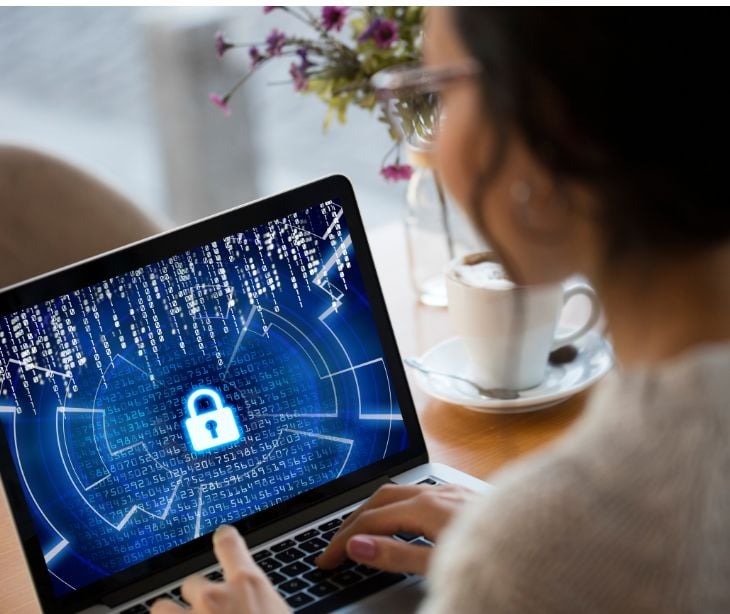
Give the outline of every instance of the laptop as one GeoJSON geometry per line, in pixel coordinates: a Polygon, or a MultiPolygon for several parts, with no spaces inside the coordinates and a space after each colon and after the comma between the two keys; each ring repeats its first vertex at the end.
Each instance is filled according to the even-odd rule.
{"type": "MultiPolygon", "coordinates": [[[[220,523],[234,524],[245,537],[255,559],[295,612],[414,610],[424,590],[421,577],[387,573],[348,561],[332,573],[317,569],[313,562],[346,516],[383,484],[461,484],[481,491],[485,483],[447,466],[430,463],[350,182],[335,174],[7,288],[0,292],[0,471],[14,521],[43,611],[143,613],[161,595],[183,603],[179,585],[188,574],[199,573],[216,582],[223,578],[212,551],[211,534],[220,523]]],[[[423,536],[400,534],[394,538],[432,547],[423,536]]]]}

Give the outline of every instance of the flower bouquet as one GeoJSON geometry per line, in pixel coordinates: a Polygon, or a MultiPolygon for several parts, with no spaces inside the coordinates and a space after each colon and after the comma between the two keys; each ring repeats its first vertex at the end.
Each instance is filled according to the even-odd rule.
{"type": "MultiPolygon", "coordinates": [[[[311,37],[290,36],[274,28],[262,42],[242,43],[229,40],[220,32],[216,33],[215,44],[218,57],[238,48],[247,49],[251,67],[225,94],[211,93],[208,98],[225,113],[230,114],[230,100],[252,74],[268,63],[286,58],[290,60],[289,74],[293,88],[299,93],[317,95],[327,106],[323,128],[328,129],[334,118],[344,124],[349,106],[354,105],[370,111],[378,108],[377,119],[385,125],[394,143],[383,159],[380,172],[386,180],[408,180],[412,173],[411,165],[401,162],[402,134],[395,129],[387,116],[386,108],[379,105],[376,91],[371,82],[372,75],[420,61],[424,7],[352,7],[324,6],[318,15],[305,7],[264,7],[264,12],[281,11],[309,26],[313,32],[311,37]],[[342,32],[347,27],[349,36],[342,32]]],[[[400,122],[411,125],[415,131],[428,122],[429,112],[406,102],[399,102],[400,122]]]]}

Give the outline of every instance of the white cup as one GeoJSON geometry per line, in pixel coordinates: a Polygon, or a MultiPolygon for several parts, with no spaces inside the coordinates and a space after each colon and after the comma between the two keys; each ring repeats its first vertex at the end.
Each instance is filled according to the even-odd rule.
{"type": "Polygon", "coordinates": [[[469,360],[468,373],[464,375],[484,388],[528,389],[539,385],[545,377],[549,354],[553,349],[577,340],[595,325],[600,315],[600,306],[597,296],[590,286],[580,283],[531,286],[519,286],[507,279],[502,268],[488,252],[461,257],[451,262],[446,275],[449,314],[457,334],[463,341],[469,360]],[[564,306],[572,297],[583,294],[590,300],[590,313],[585,323],[575,330],[561,336],[554,336],[564,306]]]}

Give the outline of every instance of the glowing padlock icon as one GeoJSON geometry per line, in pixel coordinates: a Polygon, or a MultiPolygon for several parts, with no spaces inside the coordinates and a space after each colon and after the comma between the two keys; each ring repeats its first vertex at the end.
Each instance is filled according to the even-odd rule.
{"type": "Polygon", "coordinates": [[[188,397],[186,401],[187,418],[183,422],[183,429],[192,452],[201,453],[241,440],[243,434],[235,413],[231,407],[224,406],[220,393],[213,388],[201,387],[194,390],[188,397]],[[201,399],[209,399],[210,407],[199,413],[198,404],[201,399]]]}

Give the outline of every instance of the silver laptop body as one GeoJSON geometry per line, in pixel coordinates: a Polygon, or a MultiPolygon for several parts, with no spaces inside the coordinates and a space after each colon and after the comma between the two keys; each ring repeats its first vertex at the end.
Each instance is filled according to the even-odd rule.
{"type": "MultiPolygon", "coordinates": [[[[438,485],[449,482],[484,491],[487,484],[447,466],[430,463],[350,182],[335,174],[0,291],[0,472],[41,607],[47,612],[144,612],[162,595],[184,603],[178,587],[193,572],[221,581],[209,538],[219,523],[233,524],[241,531],[259,564],[295,612],[412,611],[424,593],[423,579],[409,574],[389,574],[348,561],[330,574],[312,564],[345,517],[384,483],[438,485]]],[[[424,536],[401,534],[393,537],[431,548],[424,536]]]]}

